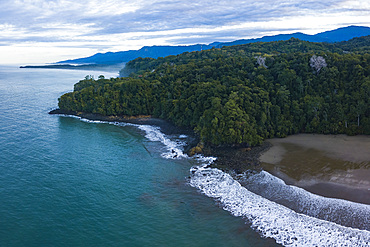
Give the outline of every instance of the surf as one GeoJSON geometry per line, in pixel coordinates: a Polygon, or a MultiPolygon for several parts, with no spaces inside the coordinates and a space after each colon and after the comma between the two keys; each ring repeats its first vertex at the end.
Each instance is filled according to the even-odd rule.
{"type": "Polygon", "coordinates": [[[233,215],[239,217],[243,217],[247,223],[264,237],[275,239],[277,243],[287,246],[368,246],[370,242],[370,232],[366,230],[362,230],[343,226],[332,222],[319,219],[300,213],[262,197],[248,190],[230,176],[230,175],[215,168],[197,167],[193,167],[190,185],[196,188],[207,196],[215,199],[222,206],[224,210],[228,211],[233,215]]]}
{"type": "Polygon", "coordinates": [[[134,126],[143,131],[144,135],[149,141],[162,143],[164,150],[161,155],[164,159],[193,159],[197,164],[190,169],[189,184],[203,194],[214,199],[217,204],[234,216],[243,218],[247,224],[264,238],[272,238],[279,244],[286,246],[366,246],[370,245],[369,216],[370,212],[369,205],[355,203],[344,200],[327,198],[313,194],[297,187],[287,185],[280,179],[264,171],[253,175],[240,175],[237,181],[231,175],[220,170],[209,166],[217,158],[198,155],[190,157],[182,151],[187,142],[184,135],[174,136],[168,136],[161,131],[160,127],[147,125],[89,120],[80,118],[81,121],[92,123],[107,123],[119,126],[134,126]],[[292,201],[298,198],[297,203],[289,207],[276,202],[272,195],[277,195],[281,198],[292,201]],[[344,211],[348,211],[348,216],[344,219],[338,214],[344,211]],[[264,193],[257,194],[250,190],[258,191],[257,187],[261,191],[265,189],[264,193]],[[356,227],[350,220],[360,222],[356,227]]]}

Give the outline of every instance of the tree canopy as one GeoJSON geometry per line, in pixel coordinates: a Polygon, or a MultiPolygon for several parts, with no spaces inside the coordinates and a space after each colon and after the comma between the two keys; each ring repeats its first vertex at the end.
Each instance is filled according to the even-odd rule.
{"type": "Polygon", "coordinates": [[[314,43],[292,39],[291,40],[265,43],[256,43],[188,53],[156,59],[148,58],[138,58],[128,63],[125,68],[125,73],[129,73],[131,77],[105,79],[101,77],[97,80],[87,78],[77,83],[73,92],[62,95],[59,100],[59,109],[95,113],[105,115],[150,115],[168,120],[176,125],[193,128],[203,141],[212,145],[232,144],[259,145],[265,138],[282,137],[296,133],[351,134],[370,134],[369,100],[370,96],[370,58],[367,43],[357,39],[336,44],[314,43]]]}

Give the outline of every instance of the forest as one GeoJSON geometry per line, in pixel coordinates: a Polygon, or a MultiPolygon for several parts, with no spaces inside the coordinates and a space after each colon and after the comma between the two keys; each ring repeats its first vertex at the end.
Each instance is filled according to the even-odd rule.
{"type": "Polygon", "coordinates": [[[121,72],[124,77],[106,79],[100,76],[97,80],[87,77],[74,85],[74,91],[63,95],[59,99],[60,110],[92,113],[104,115],[149,115],[167,120],[178,126],[192,128],[204,143],[211,145],[241,145],[252,146],[259,145],[265,138],[280,137],[298,133],[343,134],[353,135],[360,134],[370,134],[370,111],[369,107],[370,89],[370,56],[369,52],[370,36],[366,36],[339,43],[312,43],[292,38],[287,41],[256,43],[226,47],[197,52],[187,52],[179,55],[156,59],[150,58],[138,58],[129,62],[121,72]]]}

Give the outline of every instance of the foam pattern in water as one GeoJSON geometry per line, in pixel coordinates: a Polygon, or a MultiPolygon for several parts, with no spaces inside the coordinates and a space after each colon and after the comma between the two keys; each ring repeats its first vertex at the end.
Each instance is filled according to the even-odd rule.
{"type": "Polygon", "coordinates": [[[177,140],[172,140],[165,135],[165,134],[160,131],[160,127],[148,125],[142,125],[120,122],[112,122],[96,120],[91,120],[72,115],[65,115],[61,114],[61,116],[71,117],[79,119],[84,122],[91,123],[102,123],[113,124],[119,126],[134,126],[145,132],[145,137],[154,142],[161,142],[166,148],[168,152],[165,152],[161,154],[163,158],[169,159],[173,159],[188,158],[188,155],[183,153],[183,148],[187,143],[183,140],[179,139],[184,139],[188,136],[184,135],[180,135],[177,140]]]}
{"type": "Polygon", "coordinates": [[[297,212],[318,218],[334,222],[343,225],[366,230],[370,230],[370,205],[361,204],[341,199],[328,198],[311,193],[299,187],[288,185],[282,180],[265,171],[260,172],[260,173],[249,176],[240,176],[238,179],[242,184],[245,187],[249,190],[268,199],[289,207],[297,212]]]}
{"type": "Polygon", "coordinates": [[[190,181],[190,185],[199,189],[202,193],[219,201],[224,209],[230,212],[235,216],[243,217],[251,224],[252,228],[259,232],[263,237],[267,237],[275,239],[277,243],[288,246],[369,246],[370,242],[370,231],[356,229],[339,225],[335,223],[326,221],[298,213],[286,207],[271,201],[251,192],[241,185],[228,174],[214,168],[208,168],[204,167],[193,167],[191,171],[192,175],[190,181]]]}
{"type": "Polygon", "coordinates": [[[161,132],[159,127],[148,125],[138,125],[138,128],[146,132],[146,136],[145,137],[147,138],[151,141],[156,141],[160,142],[167,148],[168,152],[162,153],[162,157],[166,158],[167,159],[174,159],[185,158],[189,157],[187,155],[182,152],[183,148],[186,143],[182,141],[178,140],[174,141],[169,138],[163,133],[161,132]]]}
{"type": "MultiPolygon", "coordinates": [[[[191,174],[190,185],[198,189],[206,195],[215,199],[220,202],[223,208],[236,216],[245,218],[250,223],[252,228],[259,232],[262,236],[275,239],[277,243],[287,246],[349,246],[353,247],[358,246],[370,246],[370,232],[366,230],[361,230],[349,227],[342,226],[335,223],[319,219],[303,214],[297,213],[293,210],[258,195],[248,190],[235,180],[228,174],[216,169],[207,167],[217,158],[198,155],[194,158],[205,165],[191,168],[191,174]]],[[[160,131],[159,127],[147,125],[140,125],[124,123],[110,123],[117,125],[124,126],[128,125],[137,127],[145,132],[148,139],[155,142],[161,142],[169,152],[162,153],[162,157],[169,159],[187,158],[188,156],[181,151],[186,143],[178,140],[173,141],[160,131]]],[[[285,185],[283,181],[273,176],[261,173],[265,175],[265,182],[285,185]]],[[[103,121],[96,121],[88,120],[77,117],[83,121],[91,123],[108,123],[103,121]]]]}

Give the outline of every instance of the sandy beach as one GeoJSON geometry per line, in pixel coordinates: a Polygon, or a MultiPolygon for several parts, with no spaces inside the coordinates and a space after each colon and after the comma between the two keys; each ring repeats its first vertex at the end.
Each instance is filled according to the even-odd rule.
{"type": "Polygon", "coordinates": [[[344,199],[367,204],[370,204],[370,136],[362,136],[330,135],[307,134],[299,134],[280,139],[277,138],[268,140],[273,146],[259,157],[264,169],[276,176],[280,177],[288,184],[296,185],[316,194],[328,197],[344,199]]]}
{"type": "MultiPolygon", "coordinates": [[[[307,134],[300,134],[281,138],[268,139],[263,145],[251,149],[232,147],[209,147],[202,150],[204,155],[217,157],[216,162],[211,166],[227,171],[239,173],[248,170],[261,170],[261,168],[282,179],[288,184],[298,186],[316,194],[328,197],[344,199],[361,203],[370,204],[370,136],[362,136],[330,135],[307,134]]],[[[50,112],[50,114],[62,114],[73,115],[88,119],[115,122],[125,122],[137,124],[145,124],[159,126],[166,135],[183,134],[188,135],[188,145],[184,148],[187,153],[191,147],[196,146],[199,141],[191,130],[177,127],[166,121],[148,116],[129,117],[121,116],[102,116],[97,114],[66,112],[57,109],[50,112]]]]}

